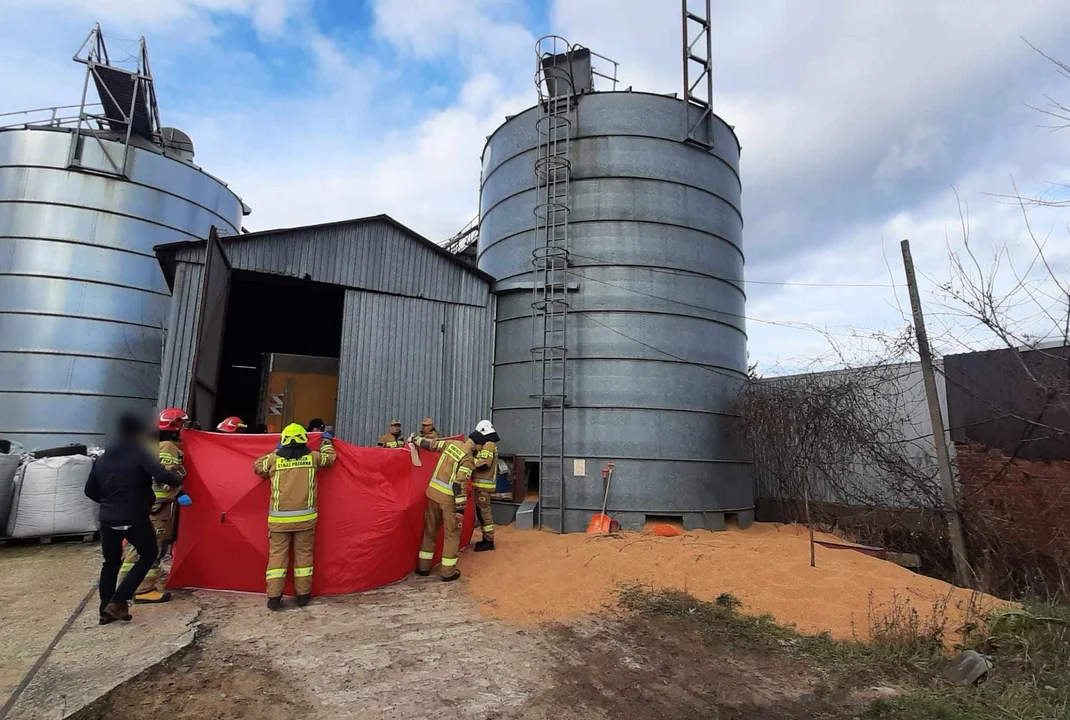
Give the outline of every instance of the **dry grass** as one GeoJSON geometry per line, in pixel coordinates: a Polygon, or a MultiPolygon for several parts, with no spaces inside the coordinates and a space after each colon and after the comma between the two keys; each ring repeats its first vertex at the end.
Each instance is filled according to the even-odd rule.
{"type": "Polygon", "coordinates": [[[663,615],[687,619],[711,645],[730,649],[786,654],[822,672],[835,688],[863,690],[878,684],[903,689],[895,698],[876,700],[866,711],[865,717],[892,720],[987,720],[1001,717],[1010,720],[1067,720],[1070,716],[1070,607],[1050,605],[1005,608],[983,615],[979,601],[963,627],[951,627],[945,605],[918,610],[908,598],[896,597],[884,604],[871,603],[868,642],[834,640],[828,634],[808,635],[777,625],[769,615],[746,615],[737,599],[725,593],[712,602],[700,601],[682,592],[633,586],[621,590],[621,606],[633,612],[649,616],[663,615]],[[942,680],[942,672],[949,658],[947,636],[965,633],[967,645],[995,658],[995,666],[984,683],[974,687],[955,687],[942,680]]]}

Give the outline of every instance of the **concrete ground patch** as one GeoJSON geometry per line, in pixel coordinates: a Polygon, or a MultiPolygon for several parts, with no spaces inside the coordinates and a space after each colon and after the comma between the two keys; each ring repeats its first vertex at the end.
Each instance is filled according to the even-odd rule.
{"type": "MultiPolygon", "coordinates": [[[[95,597],[73,624],[11,710],[9,720],[57,720],[65,718],[194,641],[199,606],[189,597],[161,605],[133,607],[134,621],[99,627],[95,597]]],[[[0,620],[5,628],[0,646],[0,687],[5,702],[90,588],[99,571],[99,554],[93,545],[44,545],[0,548],[0,620]]]]}

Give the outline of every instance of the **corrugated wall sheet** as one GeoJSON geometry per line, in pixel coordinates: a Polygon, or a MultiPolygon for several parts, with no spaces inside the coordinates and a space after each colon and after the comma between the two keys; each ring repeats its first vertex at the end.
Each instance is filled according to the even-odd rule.
{"type": "MultiPolygon", "coordinates": [[[[767,378],[759,382],[770,384],[783,384],[813,382],[835,382],[836,377],[848,377],[855,373],[872,378],[878,389],[873,394],[887,404],[882,413],[887,422],[888,439],[894,438],[898,441],[894,452],[921,474],[932,478],[927,495],[939,500],[938,482],[931,423],[919,363],[905,363],[876,370],[866,368],[767,378]]],[[[869,505],[901,509],[926,506],[919,501],[918,489],[901,487],[900,479],[889,475],[887,471],[859,457],[851,463],[846,473],[831,483],[821,478],[812,478],[810,482],[811,500],[815,501],[857,506],[869,505]]],[[[754,469],[757,497],[784,500],[802,500],[802,493],[781,487],[766,471],[760,458],[755,457],[754,469]]],[[[937,372],[937,390],[946,429],[948,421],[946,392],[942,374],[937,372]]],[[[954,460],[954,449],[950,448],[954,460]]]]}
{"type": "Polygon", "coordinates": [[[339,384],[339,409],[336,421],[338,436],[359,444],[373,444],[394,417],[400,420],[406,433],[416,430],[422,417],[432,416],[442,434],[468,433],[478,420],[489,417],[492,373],[493,323],[493,301],[482,307],[460,305],[351,290],[346,295],[339,384]]]}
{"type": "MultiPolygon", "coordinates": [[[[187,403],[192,367],[197,315],[199,309],[204,265],[180,262],[176,265],[174,285],[166,325],[159,394],[159,408],[184,407],[187,403]]],[[[203,260],[203,249],[200,254],[203,260]]]]}
{"type": "Polygon", "coordinates": [[[1068,389],[1068,366],[1070,362],[1070,345],[1027,351],[1008,349],[945,356],[944,361],[948,400],[948,424],[953,428],[952,437],[956,443],[974,443],[1006,454],[1037,461],[1070,460],[1070,393],[1068,389]]]}

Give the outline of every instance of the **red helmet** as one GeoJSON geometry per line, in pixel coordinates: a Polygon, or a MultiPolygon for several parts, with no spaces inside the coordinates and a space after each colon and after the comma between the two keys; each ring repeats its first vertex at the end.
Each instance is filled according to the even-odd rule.
{"type": "Polygon", "coordinates": [[[188,415],[181,408],[168,408],[160,413],[158,420],[158,426],[159,430],[168,431],[176,431],[181,430],[183,426],[189,419],[188,415]]]}
{"type": "Polygon", "coordinates": [[[242,421],[240,417],[234,416],[229,416],[217,425],[216,430],[225,433],[235,433],[242,429],[244,429],[248,426],[242,421]]]}

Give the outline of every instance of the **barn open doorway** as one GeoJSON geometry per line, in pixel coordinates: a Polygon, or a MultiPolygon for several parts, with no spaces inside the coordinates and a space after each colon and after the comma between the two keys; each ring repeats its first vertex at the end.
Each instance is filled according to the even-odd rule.
{"type": "MultiPolygon", "coordinates": [[[[337,360],[340,356],[344,302],[344,287],[263,273],[234,270],[231,277],[213,422],[218,422],[227,416],[236,415],[245,420],[251,430],[264,416],[265,370],[271,354],[312,357],[311,365],[329,369],[330,363],[314,362],[316,358],[335,360],[335,389],[337,374],[337,360]]],[[[321,387],[304,390],[304,404],[288,409],[294,421],[304,424],[318,415],[332,424],[336,395],[328,398],[321,387]]],[[[292,363],[281,365],[281,370],[288,371],[292,363]]]]}

